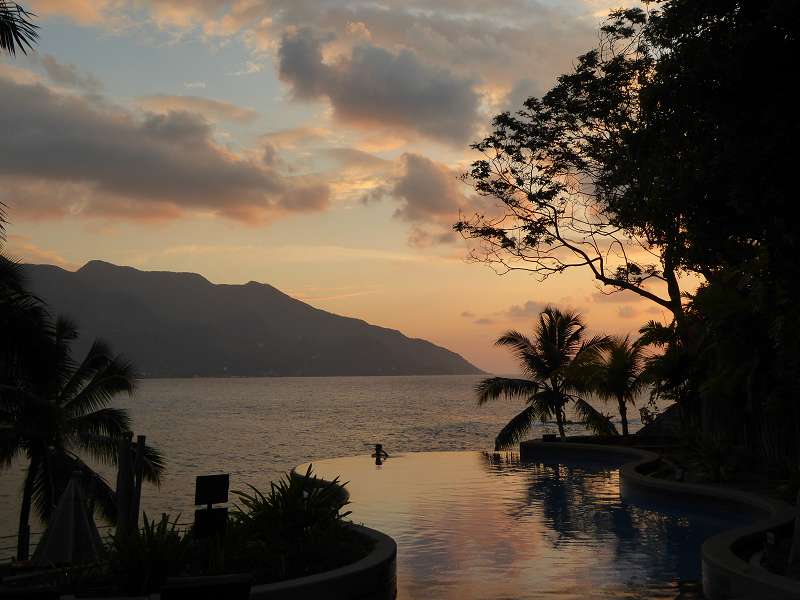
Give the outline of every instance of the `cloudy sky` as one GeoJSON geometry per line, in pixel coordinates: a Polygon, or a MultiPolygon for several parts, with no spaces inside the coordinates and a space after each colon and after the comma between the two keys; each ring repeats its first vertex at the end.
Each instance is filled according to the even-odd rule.
{"type": "Polygon", "coordinates": [[[502,373],[512,370],[512,362],[490,343],[508,327],[527,329],[543,304],[554,303],[582,310],[593,329],[625,333],[658,314],[631,295],[604,297],[585,273],[566,274],[543,283],[521,273],[498,277],[486,266],[466,263],[466,246],[451,231],[460,211],[476,205],[468,188],[456,178],[473,158],[467,146],[486,130],[492,116],[548,89],[559,74],[596,41],[598,23],[613,3],[605,0],[508,0],[502,3],[471,0],[31,0],[25,4],[40,17],[41,43],[30,57],[0,58],[0,131],[0,199],[10,206],[9,251],[28,261],[53,263],[72,270],[95,258],[145,269],[193,271],[219,283],[267,282],[315,306],[403,331],[458,351],[484,369],[502,373]]]}

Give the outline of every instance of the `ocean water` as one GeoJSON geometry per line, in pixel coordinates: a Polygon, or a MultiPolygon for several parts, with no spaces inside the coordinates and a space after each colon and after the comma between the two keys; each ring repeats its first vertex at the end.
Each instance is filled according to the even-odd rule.
{"type": "MultiPolygon", "coordinates": [[[[410,377],[164,379],[143,380],[133,399],[121,398],[114,404],[130,409],[136,434],[146,434],[148,443],[157,447],[166,456],[167,466],[162,487],[144,486],[142,508],[152,517],[165,512],[184,521],[192,520],[195,476],[216,473],[231,473],[231,490],[244,489],[249,485],[264,488],[291,468],[306,462],[367,453],[379,441],[389,453],[431,451],[492,450],[495,433],[522,407],[521,403],[501,401],[478,408],[473,391],[481,376],[414,376],[410,377]]],[[[24,464],[20,461],[0,473],[0,537],[16,533],[24,464]]],[[[113,484],[116,475],[109,469],[100,469],[113,484]]],[[[13,545],[14,539],[0,539],[0,549],[13,545]]],[[[543,426],[537,425],[531,436],[541,435],[543,426]]],[[[0,558],[13,554],[13,550],[0,550],[0,558]]],[[[631,421],[632,431],[639,428],[639,421],[631,421]]],[[[32,521],[33,532],[41,529],[41,525],[32,521]]],[[[571,426],[571,431],[580,432],[580,426],[571,426]]],[[[604,410],[609,413],[614,408],[610,404],[604,410]]]]}

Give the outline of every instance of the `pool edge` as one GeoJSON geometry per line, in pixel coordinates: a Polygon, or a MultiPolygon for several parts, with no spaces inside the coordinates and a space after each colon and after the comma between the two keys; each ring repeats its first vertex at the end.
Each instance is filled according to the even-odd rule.
{"type": "Polygon", "coordinates": [[[703,593],[710,600],[722,600],[757,597],[761,600],[800,600],[800,583],[774,574],[741,559],[732,551],[735,545],[765,536],[768,530],[786,526],[795,519],[795,509],[786,503],[737,490],[723,489],[711,486],[658,479],[646,475],[640,471],[661,459],[655,452],[635,448],[585,443],[530,440],[520,443],[520,459],[525,460],[543,455],[558,456],[570,455],[597,458],[599,454],[606,456],[614,455],[632,459],[620,466],[620,485],[622,494],[636,489],[665,496],[685,497],[694,496],[736,505],[764,516],[753,524],[728,530],[711,537],[703,543],[701,551],[703,593]]]}

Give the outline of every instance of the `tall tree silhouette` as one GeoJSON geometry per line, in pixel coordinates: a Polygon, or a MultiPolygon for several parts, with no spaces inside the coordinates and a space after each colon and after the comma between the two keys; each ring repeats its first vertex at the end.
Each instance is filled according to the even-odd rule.
{"type": "Polygon", "coordinates": [[[483,155],[463,177],[480,195],[489,198],[498,208],[463,216],[454,228],[476,244],[470,253],[473,259],[497,265],[501,272],[519,270],[533,273],[541,279],[575,268],[587,269],[602,286],[631,291],[670,311],[680,321],[684,306],[678,277],[683,265],[680,217],[673,219],[670,227],[652,228],[647,215],[625,220],[616,207],[620,195],[636,193],[636,172],[632,169],[622,171],[618,166],[629,153],[631,133],[641,129],[640,91],[652,76],[657,51],[646,34],[646,13],[638,9],[614,11],[603,27],[600,47],[579,57],[574,71],[560,76],[556,85],[541,98],[529,98],[517,113],[506,112],[495,117],[491,134],[471,146],[483,155]]]}

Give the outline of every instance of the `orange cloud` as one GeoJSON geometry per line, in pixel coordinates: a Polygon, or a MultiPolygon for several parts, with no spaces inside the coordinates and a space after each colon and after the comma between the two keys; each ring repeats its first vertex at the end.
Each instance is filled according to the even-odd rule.
{"type": "Polygon", "coordinates": [[[8,236],[7,243],[6,254],[26,263],[41,264],[51,264],[59,266],[68,270],[75,270],[79,266],[52,250],[41,248],[34,243],[28,236],[12,235],[8,236]]]}
{"type": "Polygon", "coordinates": [[[91,217],[159,220],[176,218],[186,212],[206,212],[252,224],[264,223],[290,213],[324,210],[329,204],[330,191],[325,183],[309,175],[299,178],[280,172],[276,168],[236,154],[213,143],[213,127],[199,115],[183,112],[147,115],[143,118],[119,109],[112,110],[79,97],[60,93],[40,84],[24,84],[0,77],[0,94],[8,103],[0,118],[5,143],[0,146],[0,200],[14,207],[15,213],[32,218],[78,215],[91,217]]]}
{"type": "Polygon", "coordinates": [[[80,24],[89,25],[108,24],[112,10],[119,8],[120,3],[114,0],[36,0],[29,5],[31,9],[38,17],[64,16],[80,24]]]}
{"type": "Polygon", "coordinates": [[[173,95],[155,94],[157,95],[146,96],[138,99],[138,105],[149,111],[161,113],[167,113],[171,111],[186,111],[200,114],[211,120],[227,120],[242,123],[253,122],[258,116],[257,111],[247,107],[241,107],[234,104],[191,95],[173,95]]]}

